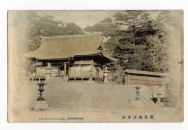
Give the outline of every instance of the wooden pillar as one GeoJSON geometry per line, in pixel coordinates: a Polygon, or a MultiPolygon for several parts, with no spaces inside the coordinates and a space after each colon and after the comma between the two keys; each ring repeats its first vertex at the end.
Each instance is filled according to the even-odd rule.
{"type": "Polygon", "coordinates": [[[125,85],[128,85],[128,76],[129,75],[125,74],[125,85]]]}
{"type": "Polygon", "coordinates": [[[35,61],[35,67],[37,71],[37,67],[36,62],[37,64],[37,58],[35,61]]]}
{"type": "MultiPolygon", "coordinates": [[[[75,82],[76,80],[76,75],[74,78],[75,82]]],[[[74,72],[75,70],[75,64],[74,66],[74,72]]]]}
{"type": "Polygon", "coordinates": [[[92,61],[91,69],[93,72],[93,58],[92,61]]]}
{"type": "Polygon", "coordinates": [[[58,64],[57,65],[57,72],[56,76],[59,77],[59,73],[58,64]]]}
{"type": "Polygon", "coordinates": [[[64,63],[64,77],[66,77],[66,70],[67,66],[66,68],[66,63],[64,63]]]}
{"type": "Polygon", "coordinates": [[[81,75],[82,81],[83,83],[83,78],[82,69],[82,65],[80,65],[81,71],[81,75]]]}
{"type": "MultiPolygon", "coordinates": [[[[150,76],[148,81],[149,85],[153,86],[151,85],[153,85],[152,82],[152,78],[150,76]]],[[[155,87],[155,84],[154,85],[155,87]]]]}
{"type": "Polygon", "coordinates": [[[120,86],[122,83],[122,76],[120,72],[120,86]]]}
{"type": "Polygon", "coordinates": [[[37,75],[37,58],[36,60],[36,64],[35,62],[36,68],[36,73],[34,79],[33,77],[34,82],[36,79],[35,78],[37,75]]]}
{"type": "Polygon", "coordinates": [[[164,87],[164,81],[162,75],[161,78],[161,86],[164,87]]]}
{"type": "Polygon", "coordinates": [[[36,75],[37,73],[37,60],[36,58],[35,64],[36,70],[36,75]]]}
{"type": "Polygon", "coordinates": [[[127,85],[129,85],[129,75],[127,75],[127,85]]]}
{"type": "Polygon", "coordinates": [[[83,83],[83,79],[82,70],[82,59],[81,61],[80,68],[80,72],[82,80],[83,83]]]}
{"type": "Polygon", "coordinates": [[[69,77],[70,65],[70,59],[68,60],[68,64],[67,69],[68,67],[67,76],[68,78],[67,79],[69,83],[69,77]]]}
{"type": "Polygon", "coordinates": [[[124,77],[125,79],[125,86],[127,82],[126,79],[126,73],[124,77]]]}
{"type": "Polygon", "coordinates": [[[92,72],[92,80],[93,78],[93,58],[92,60],[91,68],[92,72]]]}
{"type": "Polygon", "coordinates": [[[39,73],[39,82],[40,80],[40,71],[39,73]]]}
{"type": "Polygon", "coordinates": [[[138,73],[138,83],[136,84],[141,84],[140,75],[138,73]]]}

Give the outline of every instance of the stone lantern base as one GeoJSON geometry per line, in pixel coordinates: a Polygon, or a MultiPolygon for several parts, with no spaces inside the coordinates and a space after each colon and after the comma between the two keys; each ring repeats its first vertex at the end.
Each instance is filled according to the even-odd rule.
{"type": "Polygon", "coordinates": [[[91,81],[89,80],[88,79],[87,83],[94,83],[94,81],[92,79],[91,81]]]}
{"type": "Polygon", "coordinates": [[[163,107],[165,105],[161,102],[161,98],[157,98],[157,100],[156,105],[160,107],[163,107]]]}
{"type": "Polygon", "coordinates": [[[46,101],[37,101],[35,102],[33,107],[31,107],[31,109],[36,110],[47,110],[52,108],[48,107],[48,105],[46,101]]]}

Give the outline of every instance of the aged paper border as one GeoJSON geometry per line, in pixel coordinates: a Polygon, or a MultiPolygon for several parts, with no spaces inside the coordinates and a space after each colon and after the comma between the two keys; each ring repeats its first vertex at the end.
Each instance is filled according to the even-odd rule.
{"type": "MultiPolygon", "coordinates": [[[[99,109],[93,107],[89,107],[84,109],[80,104],[72,108],[70,107],[66,109],[59,108],[52,108],[52,110],[43,112],[41,111],[35,112],[28,110],[30,106],[26,107],[29,100],[28,97],[32,92],[26,89],[31,86],[23,81],[24,77],[21,75],[17,76],[20,74],[19,62],[22,63],[20,55],[22,46],[22,44],[25,39],[25,31],[24,27],[27,22],[28,21],[21,17],[19,18],[23,21],[17,21],[17,11],[8,11],[8,54],[9,58],[8,63],[8,74],[9,78],[8,85],[8,119],[9,122],[21,122],[19,123],[28,122],[88,122],[124,122],[183,122],[183,108],[179,108],[182,102],[181,97],[182,93],[181,72],[181,68],[182,64],[178,64],[182,55],[183,51],[181,50],[182,44],[181,25],[177,33],[173,32],[169,35],[169,39],[171,42],[169,46],[169,57],[174,58],[169,60],[172,65],[170,74],[173,75],[174,82],[171,83],[172,91],[173,99],[178,102],[173,102],[175,106],[171,108],[169,107],[158,107],[134,108],[119,107],[111,109],[106,106],[105,107],[97,106],[99,109]],[[76,116],[84,118],[84,120],[76,120],[76,121],[69,119],[65,120],[64,118],[73,117],[78,117],[76,116]],[[133,117],[135,116],[141,116],[146,118],[140,119],[135,120],[133,117]],[[147,119],[147,116],[151,115],[155,117],[153,119],[149,118],[147,119]],[[124,121],[124,116],[132,116],[131,119],[126,118],[124,121]],[[177,37],[174,40],[173,37],[177,37]],[[94,114],[95,110],[97,112],[94,114]],[[61,118],[60,120],[56,118],[61,118]],[[55,118],[52,120],[51,118],[55,118]]],[[[183,10],[178,12],[169,10],[175,14],[181,14],[181,18],[178,20],[182,21],[183,10]]],[[[25,11],[21,11],[22,16],[24,16],[25,11]]],[[[51,11],[47,11],[54,15],[55,12],[51,11]]],[[[179,25],[172,21],[174,26],[179,25]]],[[[95,13],[95,11],[88,11],[91,13],[95,13]]],[[[79,13],[84,13],[84,11],[80,11],[79,13]]],[[[31,84],[36,84],[35,82],[31,82],[31,84]]],[[[39,87],[35,85],[31,87],[39,87]]],[[[178,23],[182,25],[182,22],[178,23]]],[[[134,104],[134,98],[132,103],[134,104]]],[[[30,104],[31,107],[33,104],[30,104]]],[[[91,18],[93,18],[91,14],[91,18]]],[[[66,12],[69,13],[69,11],[66,12]]]]}
{"type": "MultiPolygon", "coordinates": [[[[185,97],[186,100],[186,95],[184,95],[185,97]]],[[[186,104],[186,103],[187,102],[183,103],[186,104]]],[[[186,51],[185,54],[186,56],[186,51]]],[[[185,91],[186,93],[186,88],[185,91]]],[[[186,33],[185,32],[185,34],[186,34],[186,33]]],[[[186,40],[185,41],[186,43],[186,40]]],[[[185,47],[186,49],[186,46],[185,47]]],[[[186,62],[185,61],[185,63],[186,63],[186,62]]],[[[186,65],[185,64],[185,66],[186,66],[186,65]]],[[[186,76],[185,75],[185,77],[186,77],[186,76]]],[[[185,85],[186,87],[186,84],[185,85]]],[[[185,109],[186,111],[186,108],[185,109]]],[[[186,117],[186,114],[185,115],[186,117]]]]}

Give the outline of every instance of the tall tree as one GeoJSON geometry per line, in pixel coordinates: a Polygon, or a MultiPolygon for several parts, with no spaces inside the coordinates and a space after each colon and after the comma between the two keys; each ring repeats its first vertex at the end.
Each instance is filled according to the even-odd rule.
{"type": "Polygon", "coordinates": [[[112,37],[106,44],[107,47],[109,44],[112,48],[114,57],[119,59],[119,60],[118,64],[122,66],[122,68],[127,68],[140,70],[149,71],[165,72],[168,71],[168,67],[165,62],[167,60],[168,56],[168,55],[166,51],[167,47],[165,41],[165,33],[160,27],[161,25],[154,20],[151,19],[146,11],[123,11],[114,15],[115,19],[117,25],[122,28],[127,28],[125,29],[121,29],[116,36],[112,37]],[[125,62],[128,58],[130,62],[125,62]]]}

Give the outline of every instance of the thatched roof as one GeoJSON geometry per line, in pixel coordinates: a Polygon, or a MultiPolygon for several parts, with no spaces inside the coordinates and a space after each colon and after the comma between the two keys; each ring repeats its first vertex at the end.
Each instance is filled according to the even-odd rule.
{"type": "Polygon", "coordinates": [[[96,55],[101,55],[105,57],[110,60],[116,60],[112,58],[107,56],[106,56],[102,53],[102,49],[98,49],[101,47],[101,43],[103,42],[103,37],[98,35],[69,35],[67,36],[46,37],[42,37],[41,39],[42,39],[40,47],[35,51],[23,54],[24,57],[33,58],[35,58],[41,60],[56,60],[65,59],[77,56],[96,55]]]}

